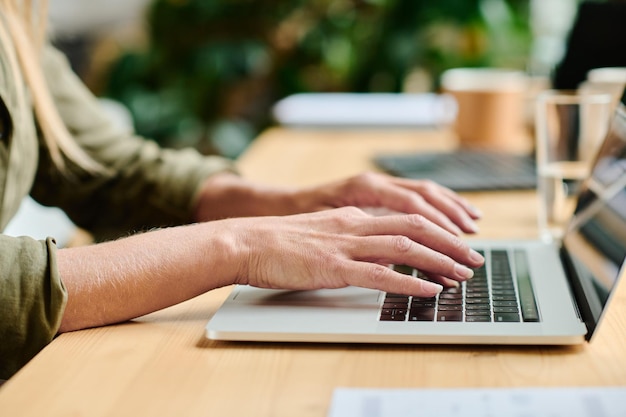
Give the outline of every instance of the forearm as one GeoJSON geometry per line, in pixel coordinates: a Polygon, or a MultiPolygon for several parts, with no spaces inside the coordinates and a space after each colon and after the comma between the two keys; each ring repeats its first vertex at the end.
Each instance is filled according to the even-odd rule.
{"type": "Polygon", "coordinates": [[[227,238],[227,234],[209,230],[214,226],[208,223],[153,231],[106,243],[84,247],[63,249],[58,251],[58,268],[68,293],[68,299],[60,330],[63,332],[125,321],[186,300],[209,290],[233,283],[238,273],[235,250],[235,245],[227,238]]]}

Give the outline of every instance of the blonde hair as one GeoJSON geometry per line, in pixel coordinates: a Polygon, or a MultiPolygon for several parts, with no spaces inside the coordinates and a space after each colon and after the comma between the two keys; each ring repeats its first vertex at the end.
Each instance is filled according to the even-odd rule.
{"type": "MultiPolygon", "coordinates": [[[[55,105],[41,68],[40,57],[46,37],[48,8],[48,0],[0,0],[0,4],[5,23],[0,25],[0,41],[4,46],[10,66],[18,85],[24,85],[24,80],[32,96],[36,119],[42,132],[44,140],[54,164],[62,171],[67,171],[64,157],[91,173],[103,172],[104,167],[94,160],[76,143],[61,117],[55,105]],[[8,32],[4,29],[5,24],[8,32]]],[[[23,89],[18,89],[18,102],[25,106],[25,99],[23,89]]]]}

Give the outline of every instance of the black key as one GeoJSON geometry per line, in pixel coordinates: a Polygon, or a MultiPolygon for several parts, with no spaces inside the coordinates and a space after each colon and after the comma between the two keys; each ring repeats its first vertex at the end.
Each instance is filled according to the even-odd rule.
{"type": "Polygon", "coordinates": [[[404,294],[388,293],[386,294],[386,298],[389,297],[393,298],[396,297],[408,297],[404,294]]]}
{"type": "Polygon", "coordinates": [[[496,301],[498,300],[494,301],[493,302],[494,307],[517,307],[518,305],[517,301],[496,301]]]}
{"type": "Polygon", "coordinates": [[[466,306],[466,310],[470,311],[471,310],[490,310],[490,305],[488,304],[467,304],[466,306]]]}
{"type": "Polygon", "coordinates": [[[381,315],[380,317],[380,321],[405,321],[406,317],[405,315],[381,315]]]}
{"type": "Polygon", "coordinates": [[[516,313],[494,313],[494,321],[497,322],[519,322],[520,318],[518,314],[516,313]]]}
{"type": "Polygon", "coordinates": [[[489,316],[467,316],[465,321],[468,322],[491,322],[491,317],[489,316]]]}
{"type": "Polygon", "coordinates": [[[386,293],[386,298],[408,298],[410,297],[406,294],[390,293],[386,293]]]}
{"type": "Polygon", "coordinates": [[[489,293],[487,292],[468,292],[466,295],[466,299],[479,298],[489,298],[489,293]]]}
{"type": "Polygon", "coordinates": [[[509,270],[508,269],[505,271],[493,271],[492,276],[492,281],[505,281],[503,282],[511,281],[512,277],[509,270]]]}
{"type": "Polygon", "coordinates": [[[489,298],[469,298],[467,299],[466,300],[466,304],[489,304],[489,298]]]}
{"type": "Polygon", "coordinates": [[[406,315],[407,310],[405,309],[382,309],[381,311],[381,315],[406,315]]]}
{"type": "Polygon", "coordinates": [[[463,319],[463,315],[462,311],[439,311],[437,314],[437,321],[441,322],[444,321],[450,321],[455,322],[462,321],[463,319]]]}
{"type": "Polygon", "coordinates": [[[381,311],[380,321],[404,321],[406,318],[407,309],[399,309],[391,308],[393,309],[383,308],[381,311]]]}
{"type": "Polygon", "coordinates": [[[411,312],[418,311],[426,311],[435,310],[434,306],[429,306],[417,305],[413,305],[410,310],[411,312]]]}
{"type": "Polygon", "coordinates": [[[480,289],[484,290],[485,288],[489,288],[489,284],[486,280],[484,281],[475,281],[469,282],[465,284],[467,288],[472,290],[474,291],[480,289]]]}
{"type": "Polygon", "coordinates": [[[524,322],[536,322],[540,321],[539,312],[536,304],[532,282],[529,275],[526,256],[523,251],[517,250],[515,253],[515,260],[517,277],[521,308],[522,315],[524,322]]]}
{"type": "Polygon", "coordinates": [[[515,291],[514,288],[509,288],[511,289],[493,289],[492,292],[493,295],[515,295],[515,291]]]}
{"type": "Polygon", "coordinates": [[[465,313],[466,316],[486,316],[484,315],[490,316],[490,310],[467,310],[465,313]]]}
{"type": "Polygon", "coordinates": [[[439,301],[439,305],[443,306],[444,305],[461,305],[463,304],[463,300],[461,299],[440,299],[439,301]]]}
{"type": "Polygon", "coordinates": [[[502,290],[514,291],[514,287],[513,283],[505,283],[507,284],[501,283],[494,283],[492,286],[492,290],[497,290],[495,291],[502,290]]]}
{"type": "Polygon", "coordinates": [[[436,297],[413,297],[413,302],[420,301],[427,301],[434,302],[436,301],[436,297]]]}
{"type": "Polygon", "coordinates": [[[434,309],[427,309],[423,310],[410,310],[408,320],[411,321],[433,321],[435,313],[434,309]]]}
{"type": "Polygon", "coordinates": [[[469,284],[466,289],[465,287],[465,292],[467,296],[470,296],[472,294],[484,294],[482,293],[488,294],[489,292],[490,291],[486,291],[490,288],[487,286],[479,288],[472,288],[469,284]]]}
{"type": "Polygon", "coordinates": [[[497,301],[516,301],[517,299],[518,298],[514,295],[493,295],[492,298],[494,302],[497,301]]]}
{"type": "Polygon", "coordinates": [[[393,268],[394,271],[404,274],[408,275],[412,275],[413,273],[414,268],[406,265],[394,265],[393,268]]]}
{"type": "Polygon", "coordinates": [[[404,303],[402,302],[398,303],[394,302],[384,302],[382,307],[385,308],[406,308],[408,305],[408,303],[404,303]]]}
{"type": "Polygon", "coordinates": [[[537,308],[534,306],[525,306],[521,308],[522,315],[525,322],[538,322],[540,321],[540,317],[539,317],[537,308]]]}
{"type": "Polygon", "coordinates": [[[489,293],[490,291],[490,286],[488,282],[483,282],[485,283],[478,283],[474,284],[466,283],[465,290],[465,295],[467,296],[471,294],[485,292],[489,293]]]}
{"type": "Polygon", "coordinates": [[[401,304],[408,305],[409,301],[409,299],[408,297],[404,298],[392,298],[386,297],[384,301],[384,303],[388,303],[401,304]]]}
{"type": "Polygon", "coordinates": [[[408,295],[398,294],[387,294],[385,298],[385,300],[395,300],[399,299],[408,300],[409,298],[409,296],[408,295]]]}
{"type": "Polygon", "coordinates": [[[463,297],[462,293],[441,293],[439,297],[440,302],[443,299],[460,299],[463,297]]]}
{"type": "Polygon", "coordinates": [[[518,312],[518,308],[516,307],[497,307],[495,305],[493,309],[494,313],[516,313],[518,312]]]}
{"type": "Polygon", "coordinates": [[[441,311],[461,311],[463,310],[462,305],[439,305],[438,310],[441,311]]]}
{"type": "Polygon", "coordinates": [[[511,275],[510,265],[508,257],[507,252],[503,250],[492,251],[492,281],[496,281],[504,277],[510,277],[511,275]]]}
{"type": "Polygon", "coordinates": [[[410,304],[411,307],[434,307],[436,304],[436,302],[432,301],[412,301],[410,304]]]}

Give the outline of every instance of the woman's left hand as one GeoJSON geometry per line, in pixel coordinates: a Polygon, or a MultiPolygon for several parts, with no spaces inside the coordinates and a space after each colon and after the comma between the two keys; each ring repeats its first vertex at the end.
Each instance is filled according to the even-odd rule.
{"type": "Polygon", "coordinates": [[[231,217],[275,215],[285,215],[317,211],[348,206],[353,206],[368,210],[386,211],[396,213],[419,214],[448,231],[457,235],[477,232],[478,228],[474,220],[480,219],[480,213],[468,201],[449,189],[428,180],[413,180],[393,177],[386,174],[367,172],[343,180],[301,189],[292,189],[263,186],[231,174],[218,174],[208,179],[201,191],[196,209],[195,220],[202,221],[231,217]]]}
{"type": "Polygon", "coordinates": [[[367,172],[347,179],[302,190],[301,202],[304,206],[304,210],[312,211],[347,206],[354,206],[366,209],[383,209],[398,213],[419,214],[452,233],[458,235],[462,232],[473,233],[479,231],[475,221],[480,218],[480,213],[468,201],[449,189],[429,180],[412,180],[371,172],[367,172]]]}

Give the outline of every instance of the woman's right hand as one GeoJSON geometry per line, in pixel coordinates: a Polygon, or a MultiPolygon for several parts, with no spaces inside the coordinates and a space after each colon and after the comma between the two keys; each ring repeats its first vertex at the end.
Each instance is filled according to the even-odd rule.
{"type": "Polygon", "coordinates": [[[56,259],[60,275],[67,291],[67,303],[59,331],[63,332],[124,321],[183,301],[215,288],[235,283],[247,284],[258,287],[303,290],[357,286],[377,289],[389,292],[429,297],[441,291],[443,285],[453,285],[472,276],[471,267],[482,265],[483,258],[455,235],[417,214],[374,216],[352,206],[312,213],[275,217],[236,218],[161,229],[95,245],[59,250],[56,259]],[[388,264],[403,264],[418,268],[439,284],[398,273],[389,268],[388,264]]]}
{"type": "Polygon", "coordinates": [[[442,285],[450,286],[473,277],[472,268],[480,266],[484,261],[483,257],[456,236],[419,215],[405,215],[373,216],[353,207],[347,207],[306,214],[278,217],[242,218],[213,222],[212,226],[225,227],[222,233],[233,234],[236,251],[243,259],[236,274],[235,282],[259,287],[301,290],[344,287],[350,285],[426,297],[433,296],[442,290],[442,285]],[[419,269],[439,284],[398,273],[389,268],[389,264],[408,265],[419,269]]]}

